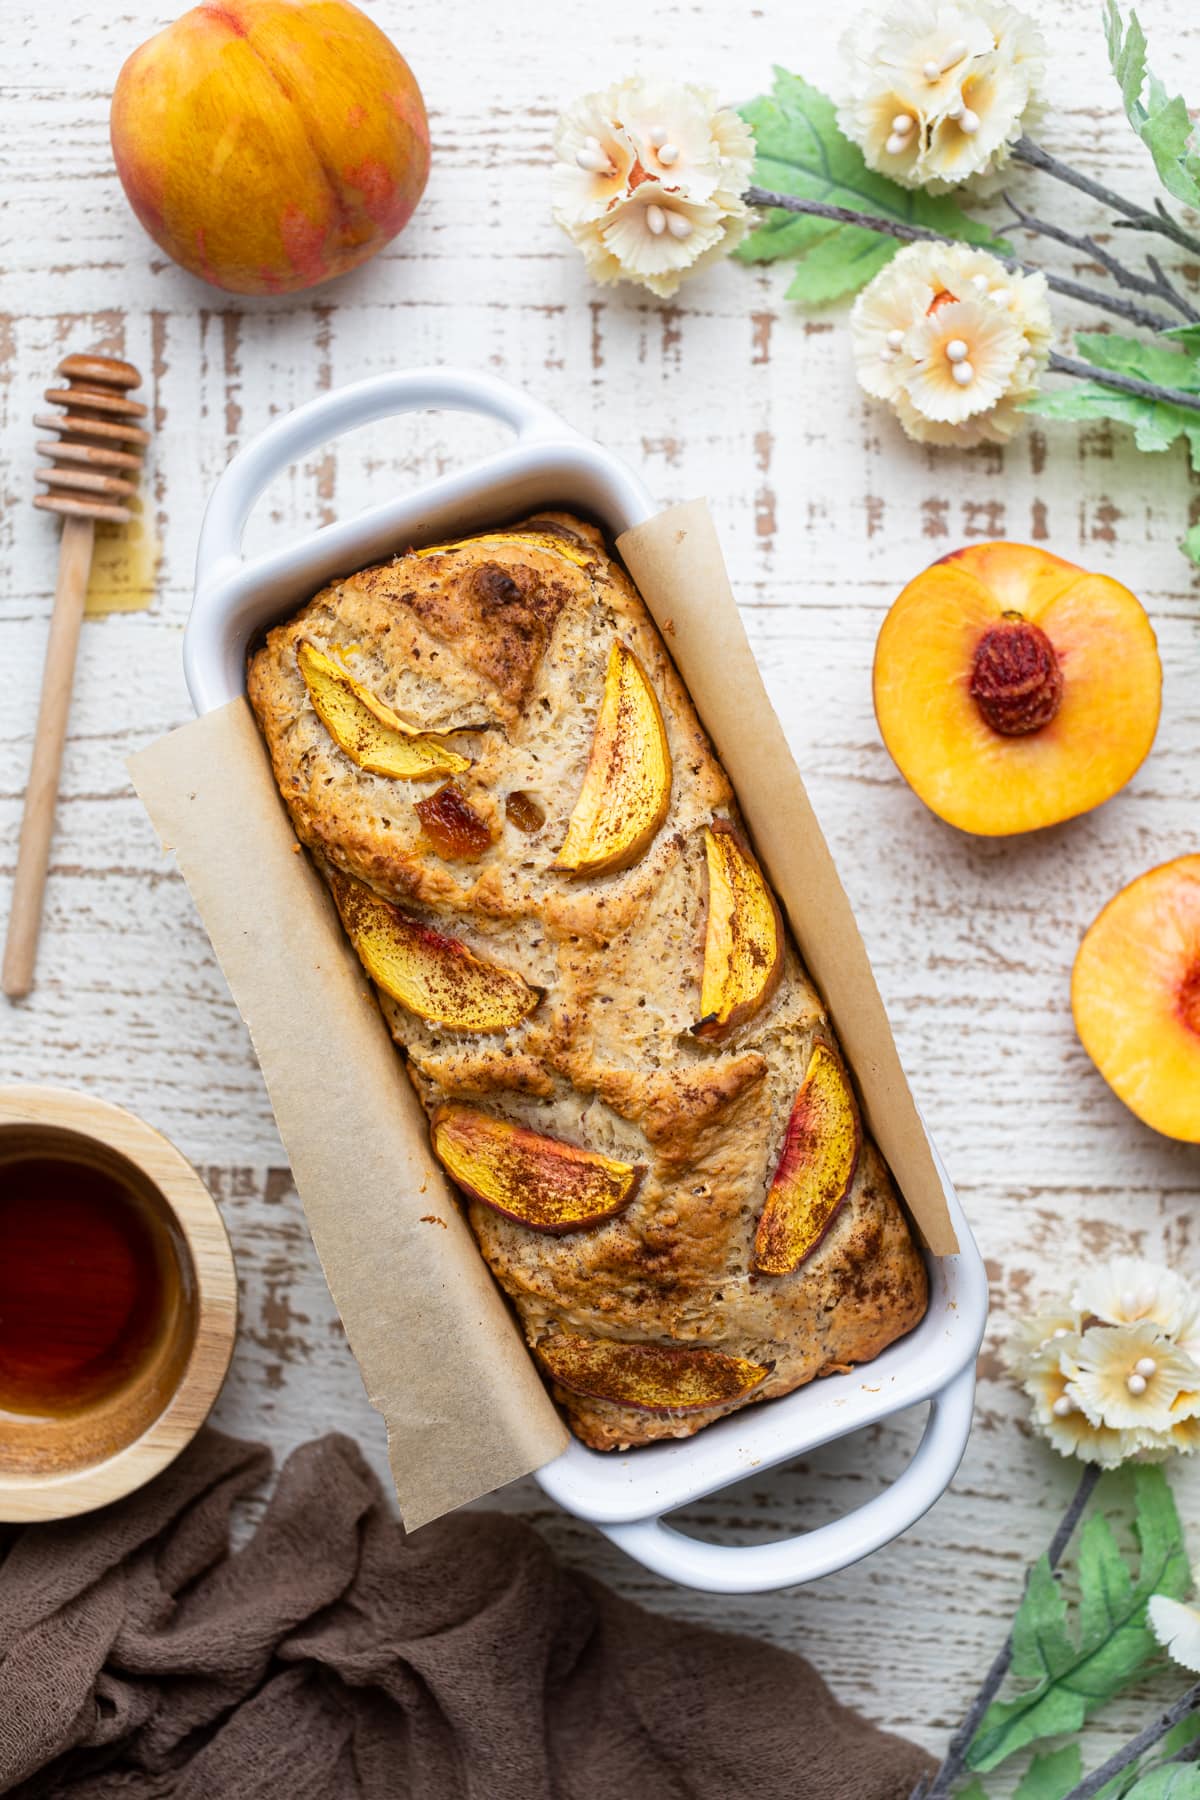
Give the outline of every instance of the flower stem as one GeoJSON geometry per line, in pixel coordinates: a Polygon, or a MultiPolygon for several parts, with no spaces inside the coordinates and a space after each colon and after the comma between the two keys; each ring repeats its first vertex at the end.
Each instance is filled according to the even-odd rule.
{"type": "Polygon", "coordinates": [[[1027,137],[1021,136],[1011,148],[1015,158],[1088,195],[1110,209],[1121,214],[1132,228],[1160,233],[1194,254],[1200,254],[1200,239],[1190,234],[1157,201],[1154,213],[1125,198],[1058,159],[1027,137]]]}
{"type": "Polygon", "coordinates": [[[1163,387],[1139,378],[1101,368],[1080,360],[1063,356],[1051,351],[1048,366],[1051,371],[1081,379],[1087,379],[1123,392],[1179,407],[1194,412],[1200,412],[1200,393],[1163,387]]]}
{"type": "MultiPolygon", "coordinates": [[[[1012,1662],[1013,1641],[1011,1628],[965,1717],[951,1739],[944,1759],[927,1787],[923,1781],[913,1792],[909,1800],[947,1800],[954,1784],[965,1770],[967,1753],[985,1714],[1001,1686],[1012,1662]]],[[[1097,1464],[1086,1464],[1074,1495],[1051,1541],[1046,1554],[1050,1569],[1056,1568],[1091,1497],[1101,1472],[1097,1464]]]]}
{"type": "MultiPolygon", "coordinates": [[[[826,218],[839,223],[849,224],[906,242],[959,242],[932,229],[857,211],[853,209],[752,186],[743,195],[747,203],[760,207],[775,208],[799,214],[826,218]]],[[[1138,326],[1160,331],[1173,328],[1176,322],[1168,315],[1155,311],[1136,302],[1043,270],[1050,289],[1069,297],[1086,302],[1138,326]]],[[[997,256],[997,260],[1010,270],[1026,274],[1039,272],[1034,266],[1012,257],[997,256]]]]}
{"type": "Polygon", "coordinates": [[[1133,1738],[1067,1794],[1064,1800],[1093,1800],[1113,1778],[1130,1766],[1177,1724],[1200,1706],[1200,1682],[1181,1695],[1179,1700],[1133,1738]]]}
{"type": "Polygon", "coordinates": [[[1123,289],[1164,300],[1190,321],[1200,320],[1200,314],[1167,276],[1156,258],[1147,255],[1147,262],[1154,279],[1138,274],[1089,235],[1078,235],[1028,212],[1006,193],[1004,199],[1016,218],[1019,228],[1031,234],[1043,236],[1083,253],[1104,268],[1123,289]]]}

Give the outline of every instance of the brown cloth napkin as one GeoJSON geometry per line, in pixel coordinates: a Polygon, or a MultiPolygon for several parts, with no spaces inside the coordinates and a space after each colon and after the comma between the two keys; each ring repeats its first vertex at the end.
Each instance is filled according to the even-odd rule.
{"type": "Polygon", "coordinates": [[[243,1547],[229,1553],[230,1511],[270,1473],[268,1452],[207,1430],[169,1470],[129,1501],[76,1521],[0,1530],[0,1793],[42,1800],[513,1800],[903,1800],[928,1762],[914,1746],[882,1733],[836,1702],[808,1663],[774,1647],[649,1614],[577,1571],[559,1566],[533,1528],[507,1515],[459,1512],[405,1538],[356,1446],[330,1435],[290,1456],[259,1525],[243,1547]]]}

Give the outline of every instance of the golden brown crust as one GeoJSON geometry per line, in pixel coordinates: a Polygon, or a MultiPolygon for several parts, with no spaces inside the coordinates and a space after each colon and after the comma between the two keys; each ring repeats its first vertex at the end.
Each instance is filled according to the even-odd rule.
{"type": "Polygon", "coordinates": [[[325,869],[345,872],[545,992],[533,1015],[509,1031],[470,1035],[429,1024],[386,997],[383,1010],[427,1110],[454,1099],[646,1170],[635,1198],[616,1218],[550,1238],[475,1201],[464,1202],[478,1243],[534,1346],[552,1333],[696,1346],[772,1367],[744,1400],[687,1412],[649,1411],[555,1388],[576,1435],[598,1450],[688,1435],[725,1412],[871,1358],[918,1322],[928,1301],[925,1269],[881,1158],[867,1141],[848,1196],[818,1248],[791,1276],[753,1273],[753,1236],[817,1032],[832,1035],[822,1006],[789,939],[779,980],[761,1007],[715,1043],[696,1038],[706,919],[705,826],[720,818],[740,825],[731,791],[643,602],[591,526],[554,514],[473,543],[404,557],[329,585],[250,657],[249,689],[296,832],[325,869]],[[660,705],[674,773],[667,815],[643,855],[624,871],[583,876],[553,869],[586,768],[608,655],[616,637],[638,657],[660,705]],[[471,858],[441,853],[415,809],[445,782],[372,776],[340,751],[314,712],[295,655],[303,639],[336,656],[406,723],[443,736],[472,761],[454,785],[492,836],[471,858]]]}

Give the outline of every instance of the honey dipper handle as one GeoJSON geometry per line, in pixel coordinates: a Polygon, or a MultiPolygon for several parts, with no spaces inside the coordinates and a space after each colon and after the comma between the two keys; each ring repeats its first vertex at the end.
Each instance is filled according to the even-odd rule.
{"type": "Polygon", "coordinates": [[[63,521],[56,591],[45,660],[40,704],[27,789],[0,986],[11,1000],[28,994],[32,983],[76,657],[94,544],[94,519],[67,515],[63,521]]]}

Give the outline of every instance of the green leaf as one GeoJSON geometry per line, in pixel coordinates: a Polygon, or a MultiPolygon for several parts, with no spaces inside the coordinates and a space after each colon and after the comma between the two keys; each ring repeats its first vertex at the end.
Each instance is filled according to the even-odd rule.
{"type": "Polygon", "coordinates": [[[1200,1713],[1192,1713],[1187,1715],[1161,1739],[1157,1749],[1165,1757],[1173,1756],[1200,1737],[1200,1713]]]}
{"type": "MultiPolygon", "coordinates": [[[[755,133],[757,152],[754,181],[762,187],[936,230],[943,235],[982,246],[1002,255],[1011,255],[1011,246],[986,226],[964,214],[953,199],[904,188],[868,168],[859,150],[839,131],[834,103],[804,80],[777,67],[772,94],[751,101],[740,111],[755,133]]],[[[795,257],[800,262],[787,297],[816,306],[857,291],[895,254],[900,244],[869,229],[770,208],[760,224],[734,253],[743,262],[760,263],[795,257]]]]}
{"type": "Polygon", "coordinates": [[[1035,1682],[1050,1668],[1061,1666],[1072,1658],[1073,1646],[1069,1632],[1066,1600],[1044,1555],[1031,1569],[1025,1595],[1013,1624],[1012,1672],[1017,1679],[1035,1682]]]}
{"type": "Polygon", "coordinates": [[[893,241],[877,234],[845,229],[825,238],[805,253],[784,296],[810,306],[823,304],[859,290],[892,258],[898,246],[893,241]]]}
{"type": "Polygon", "coordinates": [[[1131,10],[1126,27],[1116,0],[1105,0],[1105,30],[1111,67],[1119,85],[1128,119],[1151,153],[1160,179],[1171,194],[1192,207],[1200,207],[1200,146],[1196,142],[1188,109],[1181,96],[1171,97],[1147,66],[1147,40],[1136,14],[1131,10]]]}
{"type": "MultiPolygon", "coordinates": [[[[1156,1592],[1180,1598],[1190,1586],[1187,1559],[1174,1501],[1161,1468],[1139,1466],[1132,1471],[1135,1500],[1134,1528],[1141,1555],[1136,1579],[1121,1554],[1105,1517],[1098,1513],[1088,1520],[1081,1536],[1078,1569],[1080,1604],[1072,1622],[1063,1594],[1044,1557],[1035,1565],[1013,1627],[1012,1675],[1025,1689],[1015,1697],[992,1703],[972,1744],[967,1759],[972,1770],[990,1771],[1024,1746],[1048,1737],[1077,1732],[1090,1712],[1123,1689],[1159,1648],[1145,1621],[1146,1602],[1156,1592]]],[[[1116,1484],[1107,1478],[1101,1492],[1111,1494],[1116,1484]]]]}
{"type": "Polygon", "coordinates": [[[1126,1800],[1200,1800],[1200,1769],[1196,1765],[1182,1764],[1159,1767],[1142,1777],[1127,1791],[1126,1800]]]}
{"type": "Polygon", "coordinates": [[[1053,1752],[1035,1757],[1025,1775],[1015,1791],[1014,1800],[1063,1800],[1081,1779],[1082,1767],[1081,1751],[1077,1744],[1071,1744],[1053,1752]]]}
{"type": "MultiPolygon", "coordinates": [[[[1148,397],[1125,393],[1096,382],[1073,379],[1068,388],[1052,390],[1036,396],[1022,409],[1052,418],[1081,420],[1105,418],[1131,426],[1138,449],[1149,452],[1165,451],[1182,436],[1189,443],[1193,468],[1200,470],[1200,412],[1148,397]]],[[[1074,343],[1084,359],[1093,366],[1137,377],[1160,386],[1200,395],[1200,333],[1194,343],[1186,339],[1180,349],[1109,333],[1078,333],[1074,343]]]]}
{"type": "Polygon", "coordinates": [[[1181,547],[1186,555],[1196,564],[1200,566],[1200,524],[1189,529],[1181,543],[1181,547]]]}
{"type": "Polygon", "coordinates": [[[1099,367],[1135,376],[1165,386],[1200,394],[1200,361],[1193,355],[1160,345],[1153,341],[1128,338],[1116,333],[1077,333],[1075,340],[1076,347],[1086,360],[1099,367]]]}
{"type": "Polygon", "coordinates": [[[1136,15],[1132,13],[1127,33],[1116,0],[1105,0],[1105,33],[1111,68],[1118,82],[1127,113],[1138,104],[1146,76],[1147,41],[1136,15]]]}

